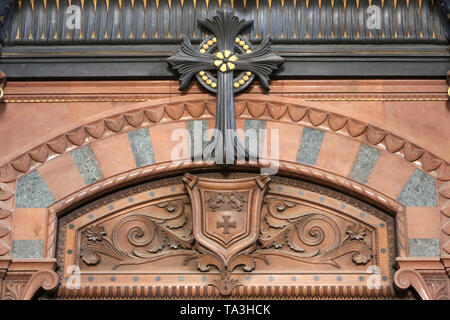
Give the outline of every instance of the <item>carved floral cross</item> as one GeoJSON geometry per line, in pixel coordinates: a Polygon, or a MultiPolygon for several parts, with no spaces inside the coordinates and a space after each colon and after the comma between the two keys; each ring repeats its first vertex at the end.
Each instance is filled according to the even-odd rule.
{"type": "Polygon", "coordinates": [[[199,50],[195,49],[188,38],[183,36],[182,48],[167,60],[180,74],[180,90],[185,90],[194,75],[207,90],[217,94],[217,106],[215,130],[211,140],[203,150],[203,160],[213,159],[216,163],[228,165],[233,164],[236,160],[247,159],[251,156],[242,144],[237,136],[234,106],[234,94],[243,91],[252,81],[257,76],[263,88],[269,91],[269,75],[285,60],[271,49],[270,36],[265,37],[258,48],[253,50],[251,44],[239,36],[243,30],[253,25],[253,21],[240,20],[230,9],[219,10],[212,19],[199,19],[199,24],[213,33],[201,43],[199,50]],[[241,72],[235,75],[236,70],[241,72]]]}

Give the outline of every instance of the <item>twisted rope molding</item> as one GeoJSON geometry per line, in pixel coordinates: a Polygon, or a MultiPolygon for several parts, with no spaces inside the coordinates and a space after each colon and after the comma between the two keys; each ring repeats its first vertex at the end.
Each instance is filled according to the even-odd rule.
{"type": "MultiPolygon", "coordinates": [[[[0,182],[12,182],[38,166],[57,156],[98,139],[158,123],[173,121],[215,117],[216,108],[214,99],[203,99],[200,101],[161,103],[156,102],[154,106],[148,107],[143,107],[89,123],[72,130],[46,142],[19,156],[0,167],[0,182]]],[[[333,131],[354,138],[364,135],[370,144],[380,149],[396,154],[406,160],[415,164],[425,171],[430,173],[443,181],[450,181],[450,165],[440,158],[408,141],[376,127],[342,115],[295,104],[283,103],[273,100],[267,101],[267,97],[261,98],[237,99],[235,106],[236,117],[299,123],[333,131]],[[246,110],[250,116],[243,115],[246,110]]]]}
{"type": "MultiPolygon", "coordinates": [[[[127,172],[98,182],[82,189],[56,202],[48,208],[48,225],[46,237],[45,257],[53,257],[55,253],[57,231],[57,217],[72,206],[91,198],[96,194],[100,194],[132,181],[143,180],[150,177],[155,178],[161,177],[169,173],[181,173],[203,169],[213,170],[222,167],[214,164],[200,163],[193,163],[188,159],[185,161],[160,163],[134,169],[127,172]]],[[[396,218],[396,226],[397,252],[399,256],[404,257],[408,255],[408,241],[406,225],[405,209],[403,205],[388,197],[368,187],[347,178],[330,173],[323,170],[306,166],[301,164],[284,161],[279,161],[279,172],[297,177],[307,178],[331,186],[338,187],[346,191],[360,196],[394,213],[396,218]]],[[[232,170],[239,170],[258,169],[262,167],[270,165],[271,159],[262,159],[257,163],[249,163],[232,166],[232,170]]]]}

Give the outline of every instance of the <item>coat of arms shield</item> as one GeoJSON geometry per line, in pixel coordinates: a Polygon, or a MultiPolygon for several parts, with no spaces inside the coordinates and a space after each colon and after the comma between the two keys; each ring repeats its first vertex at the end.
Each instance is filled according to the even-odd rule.
{"type": "Polygon", "coordinates": [[[193,216],[193,233],[199,245],[221,259],[225,269],[236,255],[253,250],[256,244],[260,229],[260,210],[265,191],[270,178],[266,176],[261,176],[236,179],[214,179],[194,176],[186,173],[184,179],[191,201],[193,216]]]}

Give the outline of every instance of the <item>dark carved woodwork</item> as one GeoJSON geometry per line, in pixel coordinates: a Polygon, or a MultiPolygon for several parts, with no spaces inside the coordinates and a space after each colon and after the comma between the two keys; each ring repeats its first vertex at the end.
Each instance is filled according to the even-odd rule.
{"type": "MultiPolygon", "coordinates": [[[[242,38],[250,44],[258,44],[271,33],[275,48],[286,61],[276,73],[278,78],[307,77],[399,77],[444,77],[449,68],[449,55],[446,45],[445,27],[448,23],[437,0],[418,0],[404,1],[395,6],[393,1],[351,1],[347,6],[344,0],[331,1],[281,0],[265,1],[253,0],[235,0],[232,4],[238,18],[255,21],[254,26],[246,30],[242,38]],[[369,2],[381,9],[380,29],[369,29],[366,24],[371,11],[367,12],[369,2]]],[[[30,0],[14,0],[11,5],[11,10],[5,17],[3,51],[1,58],[2,68],[10,80],[75,79],[136,79],[175,78],[173,72],[166,64],[166,59],[176,51],[184,35],[197,45],[210,35],[197,23],[198,19],[212,18],[220,8],[219,1],[200,0],[193,6],[193,1],[176,1],[169,7],[169,0],[163,0],[158,7],[156,0],[121,1],[117,0],[85,0],[81,12],[80,30],[69,30],[66,25],[66,12],[69,0],[57,0],[39,1],[33,6],[30,0]]]]}
{"type": "MultiPolygon", "coordinates": [[[[10,5],[13,1],[17,1],[15,0],[4,0],[0,2],[0,42],[2,42],[8,30],[10,25],[11,19],[14,15],[11,13],[9,13],[10,9],[10,5]]],[[[1,49],[1,43],[0,44],[0,51],[1,49]]]]}
{"type": "MultiPolygon", "coordinates": [[[[357,1],[335,1],[333,6],[331,1],[310,0],[308,6],[306,0],[290,1],[273,0],[270,8],[267,0],[245,1],[234,1],[234,9],[238,17],[256,21],[255,26],[246,34],[250,41],[260,41],[270,33],[275,42],[290,43],[353,43],[357,42],[386,43],[396,42],[413,43],[443,43],[446,39],[447,18],[442,14],[439,1],[425,0],[411,0],[394,6],[392,1],[374,0],[371,4],[380,6],[383,17],[381,21],[381,30],[367,30],[366,23],[368,1],[361,1],[357,7],[357,1]]],[[[11,11],[7,16],[12,22],[6,26],[5,45],[30,44],[64,44],[149,43],[161,43],[180,42],[182,34],[195,41],[202,39],[207,32],[201,29],[197,22],[198,18],[211,18],[220,7],[217,1],[199,0],[194,8],[192,0],[183,3],[174,0],[170,7],[168,0],[162,0],[157,9],[155,0],[136,0],[133,7],[131,1],[109,0],[109,7],[104,0],[98,0],[96,7],[93,0],[84,0],[81,19],[81,30],[75,32],[66,29],[64,16],[68,6],[68,0],[48,0],[45,8],[42,1],[36,1],[37,5],[31,6],[31,0],[21,0],[21,7],[17,0],[12,2],[11,11]],[[210,4],[206,13],[206,3],[210,4]]],[[[444,10],[448,8],[442,0],[444,10]]]]}
{"type": "Polygon", "coordinates": [[[251,83],[256,74],[264,90],[269,90],[269,76],[285,60],[272,50],[269,35],[265,36],[259,48],[253,49],[250,44],[238,36],[252,25],[253,21],[240,20],[233,11],[227,8],[221,10],[211,19],[200,19],[199,24],[212,34],[200,44],[199,50],[195,49],[187,36],[183,36],[182,48],[167,60],[180,74],[180,90],[185,90],[190,82],[194,75],[207,90],[217,94],[217,107],[215,129],[211,140],[203,149],[203,155],[193,155],[197,159],[213,160],[219,164],[230,165],[237,161],[251,158],[256,159],[257,155],[251,155],[248,150],[244,147],[237,136],[234,103],[234,94],[243,90],[251,83]],[[234,74],[234,70],[242,72],[236,76],[234,74]],[[211,72],[216,70],[216,76],[211,72]]]}
{"type": "Polygon", "coordinates": [[[4,89],[6,81],[6,76],[0,69],[0,103],[3,100],[4,96],[4,89]]]}
{"type": "Polygon", "coordinates": [[[443,16],[443,17],[445,32],[448,41],[449,39],[450,41],[450,1],[448,0],[439,0],[440,4],[443,16]]]}
{"type": "Polygon", "coordinates": [[[313,184],[286,178],[258,176],[241,173],[228,174],[226,180],[218,173],[196,175],[186,175],[184,179],[185,188],[181,178],[170,178],[144,184],[121,191],[87,205],[59,219],[58,260],[61,285],[56,297],[122,297],[122,286],[135,282],[132,297],[195,297],[199,298],[237,296],[269,297],[286,288],[297,288],[285,292],[284,297],[297,298],[320,294],[324,297],[348,297],[352,294],[358,297],[398,297],[392,289],[395,252],[395,225],[392,217],[355,199],[313,184]],[[73,290],[65,281],[71,264],[80,267],[81,287],[73,290]],[[369,270],[374,265],[379,267],[380,285],[378,289],[369,288],[366,282],[372,276],[369,270]],[[326,293],[317,289],[332,284],[336,289],[326,293]],[[228,233],[224,233],[223,225],[228,225],[228,233]],[[275,278],[277,289],[270,284],[275,278]],[[346,286],[354,291],[347,291],[346,286]]]}

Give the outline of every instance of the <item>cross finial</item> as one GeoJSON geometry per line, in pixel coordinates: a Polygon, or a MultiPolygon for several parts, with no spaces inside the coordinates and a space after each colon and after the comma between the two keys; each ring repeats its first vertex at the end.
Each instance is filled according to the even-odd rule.
{"type": "MultiPolygon", "coordinates": [[[[203,87],[217,95],[217,105],[215,130],[211,140],[204,148],[202,157],[205,161],[212,158],[217,163],[225,165],[233,164],[237,160],[252,158],[256,159],[256,155],[250,155],[240,141],[236,133],[236,127],[234,107],[234,94],[242,91],[247,88],[256,76],[265,90],[269,90],[269,75],[285,60],[271,49],[270,36],[265,37],[258,48],[254,49],[245,37],[239,36],[244,30],[252,25],[253,21],[240,20],[232,11],[227,8],[219,11],[212,19],[199,19],[198,21],[202,26],[211,31],[212,35],[201,43],[199,49],[195,49],[188,38],[183,36],[182,48],[167,60],[180,74],[180,90],[184,90],[195,75],[203,87]]],[[[193,159],[198,159],[196,154],[193,159]]]]}

